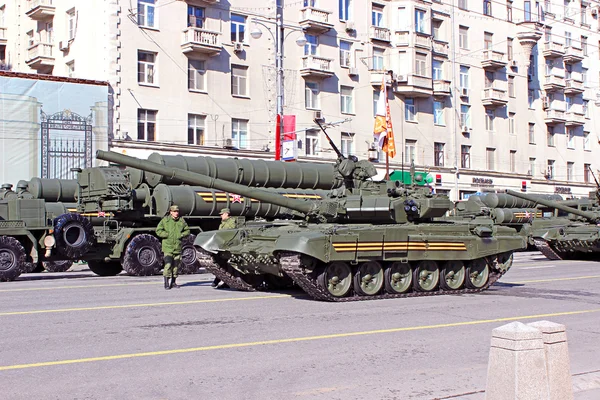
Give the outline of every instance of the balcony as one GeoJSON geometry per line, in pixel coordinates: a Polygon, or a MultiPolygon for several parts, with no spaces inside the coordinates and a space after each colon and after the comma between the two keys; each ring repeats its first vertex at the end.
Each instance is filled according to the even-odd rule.
{"type": "Polygon", "coordinates": [[[54,67],[55,62],[55,58],[53,54],[53,44],[43,43],[37,43],[27,49],[28,55],[27,54],[26,64],[30,67],[37,70],[54,67]]]}
{"type": "Polygon", "coordinates": [[[388,86],[392,86],[393,82],[392,75],[391,77],[387,70],[371,70],[370,73],[370,84],[378,89],[379,89],[382,83],[384,78],[385,78],[386,84],[388,86]]]}
{"type": "Polygon", "coordinates": [[[584,93],[585,89],[583,83],[583,82],[572,79],[566,79],[565,82],[564,94],[580,94],[584,93]]]}
{"type": "Polygon", "coordinates": [[[544,121],[547,125],[551,125],[562,124],[566,122],[566,119],[565,112],[561,110],[552,109],[548,109],[547,111],[546,109],[546,115],[544,119],[544,121]]]}
{"type": "Polygon", "coordinates": [[[27,4],[28,10],[25,14],[34,20],[41,21],[53,18],[55,14],[55,7],[53,4],[53,0],[29,0],[27,4]]]}
{"type": "Polygon", "coordinates": [[[317,78],[321,79],[328,78],[334,75],[334,72],[331,67],[332,59],[312,55],[302,57],[302,67],[300,70],[300,75],[303,77],[317,78]]]}
{"type": "Polygon", "coordinates": [[[387,28],[379,27],[375,26],[371,26],[370,29],[370,39],[372,40],[376,40],[386,42],[390,42],[391,40],[390,30],[387,28]]]}
{"type": "Polygon", "coordinates": [[[416,32],[413,37],[413,42],[415,47],[419,47],[424,48],[430,50],[432,41],[431,42],[431,37],[427,34],[420,33],[416,32]]]}
{"type": "Polygon", "coordinates": [[[433,83],[433,95],[436,97],[446,97],[451,95],[451,81],[445,80],[434,80],[433,83]]]}
{"type": "Polygon", "coordinates": [[[301,12],[301,19],[299,23],[305,31],[316,34],[321,34],[326,32],[333,28],[333,23],[329,21],[330,14],[333,12],[310,7],[305,7],[300,10],[301,12]]]}
{"type": "Polygon", "coordinates": [[[221,36],[220,32],[211,31],[201,28],[189,27],[183,31],[184,37],[181,47],[183,53],[186,54],[201,55],[216,56],[222,51],[221,36]]]}
{"type": "Polygon", "coordinates": [[[565,81],[564,77],[560,76],[552,75],[546,75],[545,77],[545,81],[543,84],[543,89],[550,92],[563,90],[565,87],[565,81]]]}
{"type": "Polygon", "coordinates": [[[572,64],[580,62],[584,59],[583,49],[577,48],[571,46],[567,46],[565,49],[565,53],[563,57],[563,61],[568,64],[572,64]]]}
{"type": "Polygon", "coordinates": [[[505,53],[497,51],[488,49],[483,51],[482,67],[485,69],[497,69],[505,67],[507,65],[507,61],[504,59],[505,53]]]}
{"type": "Polygon", "coordinates": [[[570,111],[569,111],[565,113],[566,118],[565,125],[570,127],[574,127],[581,126],[585,125],[585,117],[582,113],[570,111]]]}
{"type": "Polygon", "coordinates": [[[434,39],[433,42],[433,52],[437,55],[441,55],[447,57],[448,57],[449,53],[449,44],[445,42],[439,41],[434,39]]]}
{"type": "Polygon", "coordinates": [[[542,53],[544,57],[549,58],[556,58],[564,56],[565,52],[564,46],[562,43],[550,42],[545,42],[543,46],[543,49],[542,53]]]}
{"type": "Polygon", "coordinates": [[[393,89],[395,93],[411,97],[429,97],[433,95],[433,82],[431,78],[412,74],[396,74],[396,84],[393,89]]]}
{"type": "Polygon", "coordinates": [[[7,43],[7,35],[6,37],[7,32],[7,28],[1,27],[0,28],[0,45],[6,45],[7,43]]]}
{"type": "Polygon", "coordinates": [[[486,107],[500,107],[505,106],[508,102],[506,91],[501,89],[493,88],[487,88],[482,91],[482,104],[486,107]]]}

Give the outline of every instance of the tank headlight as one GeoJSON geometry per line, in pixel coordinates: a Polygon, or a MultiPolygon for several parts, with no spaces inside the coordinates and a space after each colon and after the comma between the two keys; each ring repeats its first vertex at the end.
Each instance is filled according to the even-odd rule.
{"type": "Polygon", "coordinates": [[[54,246],[56,242],[54,236],[52,235],[47,235],[44,239],[44,244],[46,248],[50,248],[54,246]]]}

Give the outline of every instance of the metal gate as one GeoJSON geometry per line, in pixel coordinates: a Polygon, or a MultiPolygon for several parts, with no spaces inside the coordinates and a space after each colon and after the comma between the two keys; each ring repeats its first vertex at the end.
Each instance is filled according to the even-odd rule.
{"type": "Polygon", "coordinates": [[[45,178],[72,179],[76,177],[70,169],[91,167],[92,163],[92,113],[87,117],[83,117],[68,110],[65,110],[48,116],[41,110],[41,151],[42,155],[41,176],[45,178]],[[78,132],[83,132],[83,136],[78,132]]]}

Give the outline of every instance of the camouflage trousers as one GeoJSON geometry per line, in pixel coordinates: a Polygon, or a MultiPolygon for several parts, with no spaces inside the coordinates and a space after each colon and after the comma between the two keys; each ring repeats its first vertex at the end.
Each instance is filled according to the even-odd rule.
{"type": "Polygon", "coordinates": [[[180,262],[181,258],[181,254],[175,254],[164,253],[164,259],[165,265],[164,263],[163,277],[178,277],[178,266],[180,262]]]}

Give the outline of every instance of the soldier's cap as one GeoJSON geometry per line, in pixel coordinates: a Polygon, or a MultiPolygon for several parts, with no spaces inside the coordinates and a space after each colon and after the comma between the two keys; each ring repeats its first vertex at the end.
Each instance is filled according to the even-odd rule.
{"type": "Polygon", "coordinates": [[[170,206],[170,211],[179,211],[179,207],[177,205],[174,205],[170,206]]]}
{"type": "Polygon", "coordinates": [[[231,212],[229,208],[224,208],[220,211],[219,215],[226,214],[224,213],[230,214],[231,212]]]}

